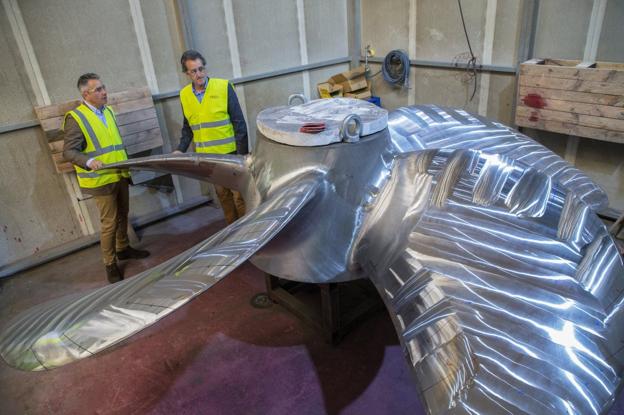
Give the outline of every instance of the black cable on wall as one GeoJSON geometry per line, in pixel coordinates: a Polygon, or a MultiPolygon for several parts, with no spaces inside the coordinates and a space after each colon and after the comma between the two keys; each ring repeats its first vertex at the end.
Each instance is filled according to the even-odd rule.
{"type": "Polygon", "coordinates": [[[401,50],[391,50],[385,57],[382,67],[382,72],[384,80],[394,86],[409,87],[409,83],[410,61],[407,53],[401,50]]]}
{"type": "Polygon", "coordinates": [[[473,75],[474,85],[472,94],[469,101],[472,101],[476,93],[477,87],[476,58],[473,52],[467,31],[461,3],[461,0],[457,0],[462,24],[464,32],[468,46],[471,58],[469,60],[466,67],[467,71],[472,71],[473,75]]]}

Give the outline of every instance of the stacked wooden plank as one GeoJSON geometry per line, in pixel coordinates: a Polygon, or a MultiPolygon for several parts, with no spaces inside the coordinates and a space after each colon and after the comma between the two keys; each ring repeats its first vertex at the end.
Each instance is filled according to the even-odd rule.
{"type": "Polygon", "coordinates": [[[516,125],[578,136],[620,143],[624,143],[624,64],[599,62],[593,63],[585,63],[570,60],[534,59],[521,64],[520,69],[516,116],[516,125]]]}
{"type": "MultiPolygon", "coordinates": [[[[149,89],[145,88],[141,88],[108,94],[108,103],[113,109],[116,115],[117,122],[127,154],[130,156],[137,153],[162,146],[163,141],[153,101],[149,89]]],[[[62,155],[63,147],[63,133],[61,129],[64,117],[67,112],[75,108],[81,103],[78,99],[57,104],[38,107],[34,110],[48,139],[49,148],[58,173],[64,173],[73,171],[72,164],[64,160],[62,155]]]]}

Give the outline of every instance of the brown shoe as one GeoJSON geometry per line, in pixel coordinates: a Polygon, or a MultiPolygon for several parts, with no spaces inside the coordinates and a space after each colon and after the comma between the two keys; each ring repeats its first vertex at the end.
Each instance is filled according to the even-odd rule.
{"type": "Polygon", "coordinates": [[[121,251],[116,252],[117,259],[121,260],[130,259],[140,259],[148,257],[150,255],[149,251],[136,249],[129,246],[121,251]]]}
{"type": "Polygon", "coordinates": [[[113,263],[113,264],[105,266],[106,270],[107,278],[110,284],[123,280],[123,276],[120,269],[118,267],[116,263],[113,263]]]}

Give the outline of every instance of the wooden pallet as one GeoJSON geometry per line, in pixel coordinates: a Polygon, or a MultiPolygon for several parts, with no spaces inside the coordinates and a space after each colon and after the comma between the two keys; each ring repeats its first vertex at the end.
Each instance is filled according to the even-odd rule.
{"type": "Polygon", "coordinates": [[[611,142],[624,143],[624,64],[600,62],[590,63],[570,60],[534,59],[520,65],[516,118],[516,125],[611,142]]]}
{"type": "MultiPolygon", "coordinates": [[[[163,140],[154,105],[149,89],[145,88],[138,88],[109,94],[108,103],[113,109],[116,115],[117,122],[128,156],[147,150],[163,146],[163,140]]],[[[78,99],[52,105],[36,107],[35,111],[42,127],[47,137],[50,150],[57,173],[73,172],[73,166],[63,158],[63,133],[61,129],[64,117],[67,112],[75,108],[81,103],[78,99]]]]}

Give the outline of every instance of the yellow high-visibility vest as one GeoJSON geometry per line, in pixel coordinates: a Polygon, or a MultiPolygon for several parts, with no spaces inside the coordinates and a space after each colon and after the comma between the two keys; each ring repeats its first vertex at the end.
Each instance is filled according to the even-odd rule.
{"type": "Polygon", "coordinates": [[[180,92],[180,99],[185,117],[188,121],[193,132],[193,139],[197,153],[204,153],[228,154],[236,151],[236,147],[234,129],[228,113],[228,81],[223,79],[210,78],[201,103],[199,102],[192,89],[192,83],[184,87],[180,92]]]}
{"type": "MultiPolygon", "coordinates": [[[[127,160],[127,155],[116,122],[115,116],[111,108],[106,106],[103,111],[107,125],[102,122],[94,112],[85,105],[83,104],[65,114],[63,126],[68,116],[74,117],[85,137],[87,145],[82,152],[90,158],[94,158],[106,164],[127,160]]],[[[86,170],[74,164],[80,188],[96,188],[108,184],[117,182],[123,177],[131,177],[127,171],[114,169],[86,170]]]]}

